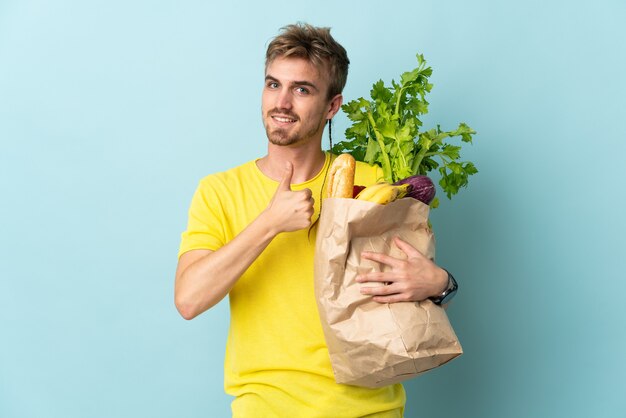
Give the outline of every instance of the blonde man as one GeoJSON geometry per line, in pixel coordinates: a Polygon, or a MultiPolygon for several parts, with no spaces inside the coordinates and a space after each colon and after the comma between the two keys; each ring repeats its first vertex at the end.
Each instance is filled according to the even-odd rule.
{"type": "MultiPolygon", "coordinates": [[[[313,288],[314,227],[309,235],[310,226],[319,216],[319,198],[327,171],[333,156],[321,149],[323,129],[341,108],[349,63],[345,49],[332,38],[329,29],[298,24],[288,26],[269,44],[266,56],[265,81],[262,97],[262,116],[268,141],[267,154],[225,172],[209,175],[201,181],[192,200],[187,230],[183,233],[175,284],[176,307],[184,318],[191,319],[207,310],[229,295],[231,318],[225,361],[225,390],[235,398],[232,404],[233,418],[402,417],[405,403],[405,392],[401,384],[371,389],[335,383],[317,309],[313,288]]],[[[405,243],[399,242],[410,258],[406,261],[395,260],[381,254],[370,254],[368,258],[391,265],[388,290],[373,290],[371,294],[378,301],[420,300],[441,294],[448,282],[447,273],[405,243]]],[[[356,184],[373,184],[380,175],[378,168],[359,162],[356,169],[356,184]]]]}

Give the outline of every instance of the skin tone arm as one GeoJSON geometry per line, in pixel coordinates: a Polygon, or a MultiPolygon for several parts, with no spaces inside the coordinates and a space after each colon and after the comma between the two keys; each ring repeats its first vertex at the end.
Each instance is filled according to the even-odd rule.
{"type": "Polygon", "coordinates": [[[293,174],[293,164],[287,163],[283,176],[269,205],[253,222],[231,241],[217,251],[193,250],[185,253],[180,257],[176,273],[175,286],[175,304],[180,314],[186,319],[192,319],[215,305],[225,297],[240,277],[279,233],[293,231],[309,227],[313,213],[313,201],[310,190],[291,191],[290,186],[293,174]]]}
{"type": "Polygon", "coordinates": [[[448,273],[438,266],[412,246],[396,236],[393,243],[407,256],[406,260],[398,259],[385,254],[366,252],[361,253],[362,258],[388,265],[392,268],[385,272],[372,272],[359,275],[356,280],[360,283],[369,282],[386,282],[387,286],[362,286],[361,294],[372,295],[374,301],[382,303],[388,303],[406,301],[419,301],[442,294],[448,284],[448,273]]]}

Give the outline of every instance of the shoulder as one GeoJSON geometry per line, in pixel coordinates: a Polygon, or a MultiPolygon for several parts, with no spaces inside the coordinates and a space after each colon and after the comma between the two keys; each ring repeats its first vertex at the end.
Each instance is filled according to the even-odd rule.
{"type": "Polygon", "coordinates": [[[382,169],[377,165],[371,165],[365,162],[357,161],[355,169],[355,184],[359,185],[366,186],[370,185],[382,180],[383,176],[382,169]]]}
{"type": "Polygon", "coordinates": [[[380,172],[381,175],[383,173],[382,172],[381,168],[377,165],[371,165],[365,162],[360,161],[356,161],[356,170],[368,173],[377,174],[380,172]]]}
{"type": "Polygon", "coordinates": [[[197,188],[196,194],[200,195],[207,202],[212,200],[218,202],[224,206],[236,211],[239,206],[250,204],[253,201],[266,202],[270,198],[276,188],[276,182],[264,176],[258,168],[256,164],[256,160],[252,160],[245,163],[227,170],[210,174],[201,179],[197,188]]]}
{"type": "Polygon", "coordinates": [[[247,178],[256,175],[255,165],[255,161],[252,160],[240,165],[221,172],[217,172],[207,175],[200,180],[199,185],[202,188],[206,187],[211,188],[230,185],[244,181],[247,178]]]}

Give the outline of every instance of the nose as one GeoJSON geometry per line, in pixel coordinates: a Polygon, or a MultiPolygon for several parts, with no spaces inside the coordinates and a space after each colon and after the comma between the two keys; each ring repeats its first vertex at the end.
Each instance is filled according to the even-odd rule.
{"type": "Polygon", "coordinates": [[[287,89],[281,89],[278,94],[276,98],[276,107],[279,109],[291,109],[292,107],[292,101],[291,92],[287,89]]]}

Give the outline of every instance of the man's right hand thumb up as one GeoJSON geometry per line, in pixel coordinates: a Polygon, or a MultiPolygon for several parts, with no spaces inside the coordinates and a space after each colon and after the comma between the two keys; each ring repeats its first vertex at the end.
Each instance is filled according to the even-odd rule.
{"type": "Polygon", "coordinates": [[[306,228],[311,225],[311,220],[314,210],[313,206],[314,202],[311,191],[309,188],[297,191],[291,191],[291,184],[294,168],[291,162],[287,162],[285,168],[283,176],[277,187],[276,191],[265,212],[271,225],[276,228],[277,233],[284,232],[294,231],[306,228]]]}
{"type": "Polygon", "coordinates": [[[277,190],[290,191],[291,191],[291,182],[293,175],[293,165],[291,162],[287,162],[286,165],[283,175],[283,176],[280,182],[277,190]]]}

